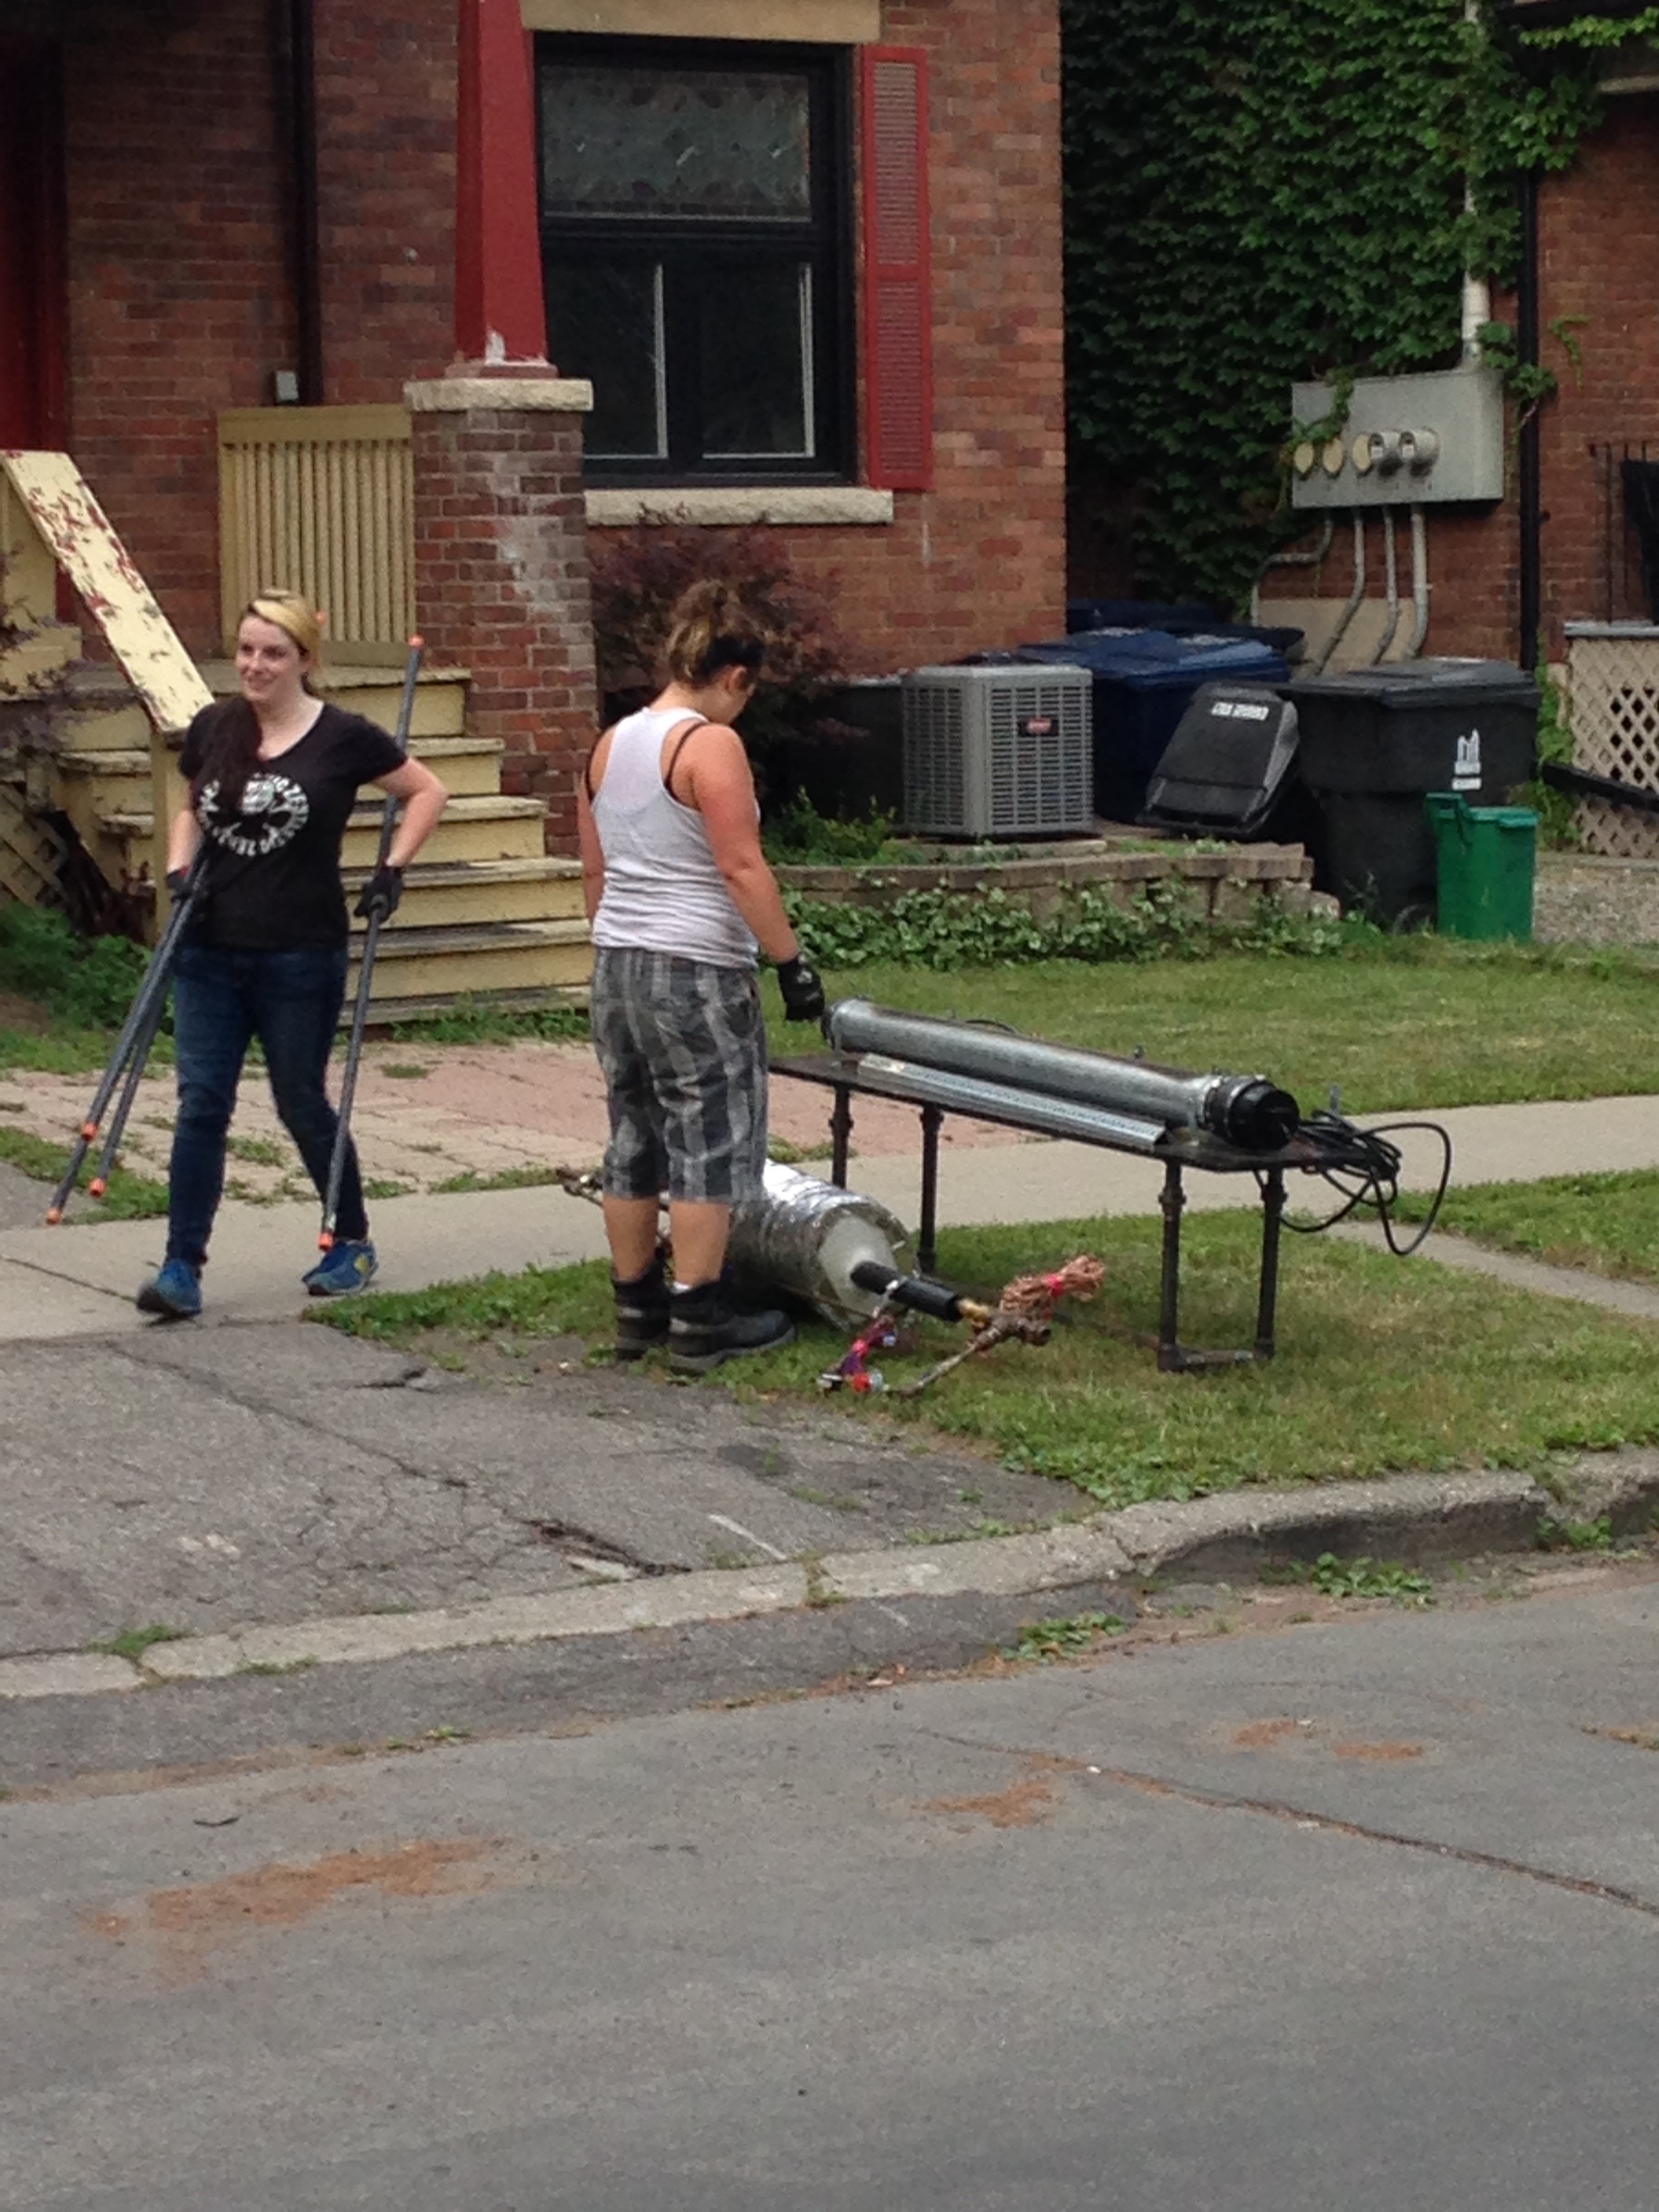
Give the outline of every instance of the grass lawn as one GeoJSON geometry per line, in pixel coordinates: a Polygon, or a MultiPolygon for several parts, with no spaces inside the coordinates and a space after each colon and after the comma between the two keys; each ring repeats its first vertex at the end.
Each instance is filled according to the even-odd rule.
{"type": "MultiPolygon", "coordinates": [[[[1325,1103],[1331,1085],[1340,1085],[1345,1111],[1367,1112],[1659,1091],[1659,1048],[1653,1015],[1659,995],[1659,957],[1637,953],[1480,945],[1424,937],[1397,939],[1323,958],[1244,955],[1097,964],[1058,961],[942,974],[884,964],[830,974],[830,997],[856,996],[923,1013],[1001,1022],[1048,1039],[1127,1054],[1144,1044],[1148,1057],[1177,1066],[1263,1073],[1296,1094],[1306,1109],[1325,1103]]],[[[812,1049],[811,1033],[782,1023],[771,985],[763,985],[774,1054],[812,1049]]]]}
{"type": "MultiPolygon", "coordinates": [[[[1322,957],[1257,953],[1103,963],[1054,961],[944,973],[880,963],[828,974],[831,998],[858,995],[913,1011],[1006,1023],[1037,1036],[1124,1054],[1143,1044],[1149,1056],[1182,1066],[1265,1073],[1315,1107],[1338,1085],[1345,1109],[1358,1112],[1659,1091],[1659,1048],[1653,1042],[1659,953],[1468,945],[1428,937],[1370,938],[1322,957]]],[[[65,1026],[16,1000],[0,1002],[0,1066],[95,1075],[113,1042],[109,1032],[65,1026]]],[[[521,1035],[574,1039],[585,1033],[582,1018],[562,1009],[526,1017],[463,1006],[446,1021],[398,1031],[426,1055],[446,1042],[490,1043],[521,1035]]],[[[774,1053],[811,1051],[817,1033],[783,1024],[774,984],[763,984],[774,1053]]],[[[170,1039],[158,1039],[157,1065],[170,1058],[170,1039]]]]}
{"type": "MultiPolygon", "coordinates": [[[[1659,1172],[1644,1170],[1559,1176],[1523,1182],[1498,1182],[1451,1188],[1438,1226],[1479,1242],[1554,1265],[1659,1285],[1659,1172]]],[[[1398,1211],[1406,1218],[1424,1218],[1427,1204],[1420,1194],[1403,1197],[1398,1211]]]]}
{"type": "MultiPolygon", "coordinates": [[[[1281,1286],[1278,1360],[1266,1366],[1181,1376],[1159,1376],[1149,1346],[1122,1333],[1156,1325],[1158,1224],[1124,1219],[946,1231],[941,1237],[940,1274],[958,1285],[993,1295],[1007,1278],[1092,1249],[1108,1264],[1105,1294],[1091,1306],[1071,1309],[1047,1348],[1006,1346],[947,1376],[920,1400],[820,1398],[813,1378],[844,1351],[846,1338],[813,1323],[788,1350],[728,1367],[704,1386],[789,1396],[981,1445],[1013,1463],[1057,1477],[1110,1506],[1271,1482],[1470,1467],[1540,1465],[1553,1452],[1659,1439],[1659,1326],[1517,1292],[1419,1261],[1403,1262],[1326,1239],[1290,1239],[1281,1286]]],[[[433,1328],[507,1343],[567,1332],[608,1343],[611,1312],[605,1266],[596,1263],[364,1298],[315,1317],[355,1334],[409,1344],[433,1328]]],[[[1254,1324],[1255,1224],[1212,1214],[1187,1224],[1182,1326],[1188,1342],[1219,1346],[1248,1343],[1254,1324]]],[[[922,1323],[916,1352],[883,1362],[894,1382],[963,1341],[957,1331],[922,1323]]]]}
{"type": "MultiPolygon", "coordinates": [[[[131,1172],[118,1165],[112,1170],[106,1194],[100,1201],[77,1209],[70,1218],[79,1221],[103,1221],[150,1218],[167,1212],[167,1191],[165,1183],[131,1172]]],[[[55,1186],[64,1171],[73,1140],[67,1135],[61,1143],[46,1141],[27,1132],[0,1125],[0,1159],[42,1183],[42,1218],[51,1186],[55,1186]]],[[[77,1189],[83,1191],[92,1178],[99,1148],[95,1147],[77,1179],[77,1189]]]]}

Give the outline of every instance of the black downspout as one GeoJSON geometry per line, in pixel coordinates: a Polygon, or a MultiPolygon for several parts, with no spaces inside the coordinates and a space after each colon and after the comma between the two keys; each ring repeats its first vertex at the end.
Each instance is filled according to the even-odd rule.
{"type": "Polygon", "coordinates": [[[313,0],[287,0],[288,114],[292,201],[292,247],[300,404],[311,405],[325,404],[313,0]]]}
{"type": "MultiPolygon", "coordinates": [[[[1529,673],[1538,664],[1541,617],[1541,505],[1540,424],[1536,403],[1522,421],[1517,444],[1519,629],[1518,662],[1529,673]]],[[[1539,210],[1540,172],[1534,168],[1524,175],[1521,186],[1521,259],[1516,289],[1516,357],[1522,367],[1535,368],[1540,361],[1539,210]]]]}

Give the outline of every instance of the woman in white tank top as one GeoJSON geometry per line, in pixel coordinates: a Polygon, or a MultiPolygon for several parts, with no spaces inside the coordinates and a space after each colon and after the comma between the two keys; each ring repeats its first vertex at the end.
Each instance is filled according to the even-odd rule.
{"type": "Polygon", "coordinates": [[[591,1025],[606,1083],[611,1133],[605,1164],[604,1207],[617,1304],[618,1358],[630,1359],[665,1341],[675,1371],[701,1374],[732,1357],[787,1342],[793,1332],[782,1313],[735,1313],[721,1284],[732,1202],[758,1188],[766,1154],[766,1049],[756,975],[757,952],[776,963],[787,1019],[815,1020],[823,1014],[823,989],[805,958],[761,848],[754,779],[733,724],[752,695],[765,656],[765,635],[725,586],[696,585],[676,605],[665,651],[668,683],[650,706],[606,731],[591,757],[577,803],[586,905],[595,949],[591,1025]],[[658,1242],[659,1194],[667,1191],[675,1279],[668,1284],[658,1242]]]}

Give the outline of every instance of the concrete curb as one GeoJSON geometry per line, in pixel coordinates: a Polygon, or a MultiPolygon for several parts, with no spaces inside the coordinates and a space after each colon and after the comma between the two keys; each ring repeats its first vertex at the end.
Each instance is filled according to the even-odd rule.
{"type": "Polygon", "coordinates": [[[1543,1516],[1595,1517],[1584,1506],[1604,1495],[1628,1528],[1659,1499],[1659,1453],[1620,1455],[1632,1464],[1617,1475],[1592,1462],[1565,1479],[1566,1504],[1525,1474],[1504,1472],[1396,1477],[1271,1491],[1229,1492],[1190,1501],[1148,1503],[1040,1532],[876,1553],[842,1553],[768,1571],[735,1570],[673,1574],[422,1613],[336,1617],[153,1644],[137,1661],[81,1652],[0,1659],[0,1699],[79,1696],[478,1648],[599,1637],[782,1613],[847,1601],[1034,1595],[1180,1566],[1197,1577],[1252,1570],[1273,1554],[1315,1559],[1322,1551],[1382,1554],[1417,1563],[1532,1544],[1543,1516]]]}

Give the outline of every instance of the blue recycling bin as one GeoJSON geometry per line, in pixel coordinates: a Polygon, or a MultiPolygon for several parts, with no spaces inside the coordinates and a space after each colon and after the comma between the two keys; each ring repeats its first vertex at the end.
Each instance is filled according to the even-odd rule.
{"type": "Polygon", "coordinates": [[[1016,659],[1087,666],[1093,673],[1093,761],[1096,815],[1119,823],[1135,823],[1146,805],[1149,786],[1171,737],[1200,685],[1217,678],[1270,684],[1289,680],[1285,656],[1260,641],[1200,632],[1183,636],[1153,629],[1121,628],[1093,630],[1016,648],[1016,659]]]}
{"type": "Polygon", "coordinates": [[[1070,599],[1066,605],[1067,635],[1099,629],[1157,629],[1181,637],[1200,633],[1225,640],[1251,640],[1263,643],[1293,662],[1300,659],[1305,641],[1304,632],[1297,627],[1230,622],[1200,603],[1166,603],[1144,600],[1070,599]]]}

